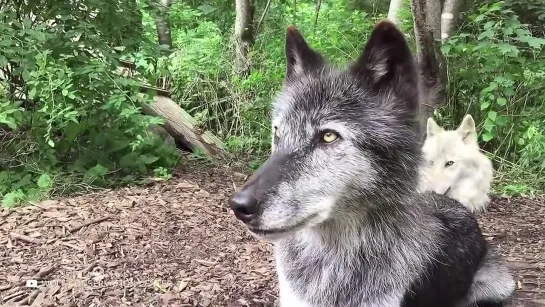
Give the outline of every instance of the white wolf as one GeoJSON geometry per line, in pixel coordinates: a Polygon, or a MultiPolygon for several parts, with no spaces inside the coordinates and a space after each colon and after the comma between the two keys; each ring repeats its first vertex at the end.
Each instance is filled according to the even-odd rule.
{"type": "Polygon", "coordinates": [[[488,195],[494,175],[494,171],[491,161],[480,151],[475,130],[475,123],[472,116],[468,114],[456,130],[446,130],[438,125],[432,118],[428,118],[427,127],[427,136],[422,149],[425,157],[424,165],[421,170],[421,191],[434,191],[439,194],[443,194],[458,201],[475,213],[484,211],[489,201],[488,195]]]}

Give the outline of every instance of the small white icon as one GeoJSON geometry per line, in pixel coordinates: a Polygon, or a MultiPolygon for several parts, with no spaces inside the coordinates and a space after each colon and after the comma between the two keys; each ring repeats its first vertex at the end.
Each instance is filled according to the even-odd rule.
{"type": "Polygon", "coordinates": [[[26,287],[33,288],[37,288],[38,284],[38,281],[36,280],[26,280],[26,287]]]}

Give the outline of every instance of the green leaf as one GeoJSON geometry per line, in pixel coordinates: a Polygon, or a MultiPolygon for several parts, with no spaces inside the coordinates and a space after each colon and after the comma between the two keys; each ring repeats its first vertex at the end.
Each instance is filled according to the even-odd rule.
{"type": "Polygon", "coordinates": [[[17,125],[12,117],[8,118],[7,118],[5,114],[0,114],[1,115],[3,115],[0,118],[0,123],[6,124],[7,126],[13,130],[15,130],[17,129],[17,125]]]}
{"type": "Polygon", "coordinates": [[[30,90],[29,94],[29,98],[32,99],[36,97],[36,91],[37,93],[36,87],[34,87],[30,90]]]}
{"type": "Polygon", "coordinates": [[[499,97],[496,101],[497,104],[501,106],[502,106],[506,105],[507,101],[505,98],[501,97],[499,97]]]}
{"type": "Polygon", "coordinates": [[[159,160],[159,157],[157,157],[150,155],[145,154],[140,156],[139,159],[141,161],[145,164],[151,164],[159,160]]]}
{"type": "Polygon", "coordinates": [[[487,118],[484,123],[483,128],[487,131],[492,131],[492,130],[495,125],[495,123],[488,118],[487,118]]]}
{"type": "Polygon", "coordinates": [[[19,203],[19,202],[25,198],[25,194],[21,189],[17,189],[17,190],[11,192],[4,195],[2,202],[4,206],[9,207],[11,207],[19,203]]]}
{"type": "Polygon", "coordinates": [[[97,165],[87,171],[87,175],[93,177],[97,177],[106,175],[108,171],[108,168],[105,167],[100,164],[97,164],[97,165]]]}
{"type": "Polygon", "coordinates": [[[202,11],[204,15],[210,14],[211,13],[217,10],[217,9],[205,4],[198,7],[196,8],[202,11]]]}
{"type": "Polygon", "coordinates": [[[487,132],[482,135],[482,140],[486,142],[487,142],[493,139],[494,135],[490,132],[487,132]]]}
{"type": "Polygon", "coordinates": [[[497,112],[493,111],[489,111],[488,114],[488,119],[489,119],[493,122],[495,122],[497,116],[497,112]]]}
{"type": "Polygon", "coordinates": [[[39,187],[43,189],[48,188],[50,188],[52,184],[52,180],[50,176],[46,174],[42,174],[38,179],[37,183],[39,187]]]}
{"type": "Polygon", "coordinates": [[[488,87],[482,90],[482,93],[487,93],[491,92],[497,88],[498,84],[495,82],[491,82],[488,87]]]}
{"type": "Polygon", "coordinates": [[[515,94],[515,92],[513,88],[511,87],[506,87],[503,89],[503,93],[506,95],[511,96],[515,94]]]}
{"type": "Polygon", "coordinates": [[[501,115],[497,117],[495,122],[496,124],[496,125],[500,126],[504,126],[508,123],[509,119],[509,118],[505,116],[501,116],[501,115]]]}
{"type": "Polygon", "coordinates": [[[0,55],[0,67],[3,67],[8,65],[9,63],[6,57],[2,55],[0,55]]]}
{"type": "Polygon", "coordinates": [[[50,147],[54,147],[55,145],[54,141],[50,139],[47,141],[47,143],[50,147]]]}
{"type": "Polygon", "coordinates": [[[526,42],[528,43],[530,47],[538,49],[545,45],[545,39],[541,38],[536,38],[532,37],[526,42]]]}
{"type": "Polygon", "coordinates": [[[488,101],[483,101],[485,102],[481,103],[480,108],[481,112],[482,111],[486,109],[490,106],[490,102],[488,101]]]}

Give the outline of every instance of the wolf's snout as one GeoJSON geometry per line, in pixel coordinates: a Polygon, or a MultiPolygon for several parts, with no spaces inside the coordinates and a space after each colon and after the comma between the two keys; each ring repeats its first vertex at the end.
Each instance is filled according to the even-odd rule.
{"type": "Polygon", "coordinates": [[[233,195],[230,200],[230,205],[236,217],[245,223],[250,223],[255,217],[258,211],[258,201],[251,189],[242,189],[233,195]]]}
{"type": "Polygon", "coordinates": [[[259,216],[263,210],[262,206],[267,203],[268,195],[282,179],[283,167],[285,162],[289,160],[289,156],[283,155],[273,154],[244,184],[229,200],[230,206],[237,218],[247,224],[256,224],[259,216]]]}

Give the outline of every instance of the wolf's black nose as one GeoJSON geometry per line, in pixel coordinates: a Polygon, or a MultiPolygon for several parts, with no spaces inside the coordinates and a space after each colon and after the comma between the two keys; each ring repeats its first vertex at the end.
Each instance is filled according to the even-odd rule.
{"type": "Polygon", "coordinates": [[[250,189],[243,190],[236,192],[230,199],[230,205],[236,217],[245,223],[250,223],[255,217],[258,210],[258,201],[253,194],[250,189]]]}

